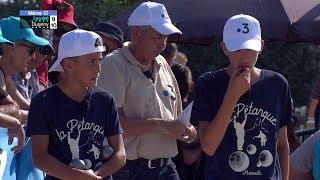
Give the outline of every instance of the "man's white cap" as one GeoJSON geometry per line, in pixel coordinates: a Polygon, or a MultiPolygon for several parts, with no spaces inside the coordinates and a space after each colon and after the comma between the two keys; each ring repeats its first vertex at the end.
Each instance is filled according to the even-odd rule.
{"type": "Polygon", "coordinates": [[[165,7],[163,4],[147,1],[149,2],[144,2],[141,4],[133,11],[128,20],[128,26],[143,26],[148,25],[150,26],[158,32],[163,35],[168,35],[176,33],[182,34],[182,33],[178,28],[173,25],[165,7]]]}
{"type": "Polygon", "coordinates": [[[59,44],[58,53],[58,57],[56,61],[54,63],[49,70],[49,72],[54,71],[58,71],[62,72],[64,71],[61,64],[62,60],[69,57],[75,57],[93,53],[106,51],[105,45],[104,47],[103,45],[103,41],[102,39],[97,33],[80,29],[76,29],[67,33],[62,36],[60,41],[59,44]]]}
{"type": "Polygon", "coordinates": [[[224,27],[223,34],[223,41],[225,44],[227,49],[231,52],[243,49],[248,49],[257,51],[261,51],[261,30],[259,21],[253,17],[248,15],[239,14],[239,15],[232,16],[232,17],[228,19],[224,27]]]}

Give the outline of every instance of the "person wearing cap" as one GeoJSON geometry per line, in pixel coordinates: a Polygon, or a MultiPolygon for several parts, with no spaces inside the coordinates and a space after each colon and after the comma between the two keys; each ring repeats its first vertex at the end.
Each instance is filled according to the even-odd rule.
{"type": "Polygon", "coordinates": [[[1,70],[2,82],[1,87],[5,87],[14,100],[19,106],[21,109],[28,110],[29,106],[29,102],[18,92],[17,92],[11,79],[9,78],[12,74],[22,72],[26,72],[27,68],[27,64],[34,54],[37,48],[37,47],[49,45],[49,41],[35,35],[33,31],[25,21],[17,17],[9,16],[11,17],[4,18],[0,20],[0,26],[2,30],[3,36],[15,43],[15,46],[4,46],[4,53],[2,57],[3,60],[0,64],[1,70]],[[25,27],[21,28],[20,24],[25,27]]]}
{"type": "Polygon", "coordinates": [[[123,33],[121,29],[117,26],[114,24],[110,22],[99,22],[93,29],[93,31],[97,33],[102,37],[104,45],[105,46],[107,50],[103,55],[104,56],[117,49],[122,47],[123,41],[123,33]]]}
{"type": "MultiPolygon", "coordinates": [[[[58,48],[60,40],[63,34],[64,34],[70,31],[77,29],[78,27],[74,19],[75,13],[74,5],[64,0],[43,0],[40,9],[43,10],[57,10],[57,29],[54,29],[49,35],[52,41],[52,45],[56,53],[57,55],[58,53],[58,48]]],[[[47,72],[47,68],[52,66],[52,65],[55,61],[57,57],[54,58],[50,58],[47,65],[45,62],[38,71],[41,75],[40,79],[45,79],[47,74],[49,81],[48,87],[49,86],[54,85],[59,83],[60,82],[64,79],[63,73],[55,71],[53,71],[49,73],[47,72]]]]}
{"type": "Polygon", "coordinates": [[[100,70],[100,63],[102,59],[102,54],[105,50],[101,37],[94,32],[77,29],[69,32],[63,35],[59,45],[58,58],[48,71],[63,71],[65,75],[65,79],[59,84],[51,87],[41,92],[32,99],[28,119],[27,135],[31,136],[32,142],[33,160],[36,166],[46,173],[46,179],[103,179],[111,179],[111,175],[125,164],[125,154],[122,136],[122,131],[118,117],[117,111],[113,97],[104,90],[96,87],[96,83],[100,70]],[[108,154],[110,147],[113,149],[113,154],[108,154]]]}
{"type": "Polygon", "coordinates": [[[270,70],[260,69],[255,66],[264,43],[261,37],[261,30],[259,21],[252,16],[240,14],[231,17],[226,22],[223,31],[223,40],[221,47],[224,53],[229,59],[230,65],[226,68],[206,73],[200,76],[197,81],[191,117],[191,121],[194,125],[199,124],[199,131],[201,144],[203,151],[207,154],[205,175],[205,179],[229,180],[236,179],[281,179],[288,180],[289,170],[289,148],[287,136],[287,125],[291,122],[292,116],[292,109],[290,88],[286,79],[280,74],[270,70]]]}
{"type": "MultiPolygon", "coordinates": [[[[0,134],[1,141],[4,140],[3,135],[2,133],[7,130],[10,132],[8,138],[8,139],[12,139],[13,137],[17,137],[18,141],[18,142],[17,146],[13,149],[14,153],[19,153],[23,149],[24,141],[24,131],[22,127],[22,123],[20,121],[20,114],[18,106],[14,102],[6,90],[2,88],[0,88],[0,126],[1,136],[0,134]]],[[[1,27],[0,30],[0,49],[4,48],[4,46],[8,45],[10,46],[14,46],[14,43],[3,37],[2,34],[1,27]]],[[[2,163],[4,163],[8,160],[0,158],[2,163]]],[[[5,148],[1,146],[1,148],[2,152],[5,148]]],[[[9,157],[11,153],[8,153],[9,157]]],[[[4,175],[2,174],[0,176],[1,177],[4,175]]]]}
{"type": "Polygon", "coordinates": [[[172,24],[169,16],[164,5],[150,1],[140,4],[129,17],[128,25],[130,26],[131,39],[131,43],[113,52],[106,56],[102,63],[101,72],[98,81],[98,86],[103,88],[110,92],[114,97],[119,111],[121,123],[124,129],[124,139],[127,158],[127,162],[126,166],[114,174],[114,179],[137,179],[141,180],[146,179],[150,180],[155,179],[179,179],[175,166],[171,159],[177,155],[177,145],[176,140],[190,141],[196,137],[196,131],[192,125],[187,127],[176,119],[182,109],[182,104],[177,82],[169,66],[166,61],[160,54],[165,48],[168,35],[182,32],[172,24]]]}
{"type": "MultiPolygon", "coordinates": [[[[3,36],[9,40],[15,43],[15,47],[6,46],[4,49],[4,54],[2,60],[0,64],[1,71],[1,77],[2,81],[1,85],[10,95],[17,104],[18,104],[21,117],[20,120],[22,124],[27,125],[27,117],[30,103],[28,98],[22,95],[25,94],[24,90],[29,90],[29,87],[22,90],[16,87],[16,85],[12,78],[18,73],[26,73],[28,69],[27,67],[29,62],[34,56],[36,49],[42,46],[49,46],[49,41],[35,35],[33,30],[30,27],[24,20],[17,17],[9,16],[11,17],[4,18],[0,20],[0,26],[2,30],[3,36]]],[[[26,175],[32,174],[32,179],[41,179],[44,177],[42,172],[34,168],[32,161],[28,161],[28,156],[31,160],[31,143],[27,137],[26,142],[22,152],[21,152],[15,156],[13,161],[16,165],[16,174],[14,175],[18,179],[20,179],[26,175]],[[27,163],[27,168],[20,166],[27,163]]],[[[15,178],[11,175],[5,174],[4,178],[15,178]]],[[[8,163],[6,168],[12,168],[13,164],[8,163]]],[[[38,85],[38,83],[37,79],[33,82],[38,85]]],[[[37,85],[36,89],[40,89],[37,85]]],[[[7,169],[9,174],[9,169],[7,169]]]]}

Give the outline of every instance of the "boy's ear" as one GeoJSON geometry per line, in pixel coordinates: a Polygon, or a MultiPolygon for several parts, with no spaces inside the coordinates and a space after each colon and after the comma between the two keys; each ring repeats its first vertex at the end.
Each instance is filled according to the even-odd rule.
{"type": "Polygon", "coordinates": [[[220,45],[221,48],[223,52],[226,56],[229,56],[229,52],[230,53],[227,49],[225,43],[221,42],[220,45]]]}
{"type": "Polygon", "coordinates": [[[61,63],[64,70],[70,70],[72,67],[72,60],[71,60],[67,58],[65,59],[63,59],[61,63]]]}

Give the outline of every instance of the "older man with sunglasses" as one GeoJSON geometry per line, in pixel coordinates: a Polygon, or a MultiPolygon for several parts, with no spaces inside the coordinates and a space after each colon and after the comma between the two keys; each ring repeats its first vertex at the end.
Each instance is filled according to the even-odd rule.
{"type": "MultiPolygon", "coordinates": [[[[26,22],[18,17],[9,16],[11,17],[4,18],[0,20],[0,27],[2,31],[3,36],[10,41],[14,42],[15,46],[5,45],[2,46],[3,50],[3,54],[2,59],[0,62],[0,88],[6,90],[13,99],[18,105],[21,116],[20,123],[27,125],[26,121],[29,107],[29,103],[28,99],[22,96],[17,89],[12,81],[11,76],[16,73],[25,72],[28,70],[27,65],[29,61],[33,58],[38,47],[45,46],[49,46],[49,41],[35,35],[34,32],[26,22]]],[[[33,168],[31,159],[31,147],[30,142],[27,142],[22,152],[16,156],[12,157],[12,153],[8,158],[4,175],[1,179],[21,179],[22,177],[25,179],[43,179],[43,173],[37,169],[33,168]],[[29,162],[27,159],[25,155],[29,155],[29,162]],[[22,167],[22,163],[24,166],[22,167]]]]}

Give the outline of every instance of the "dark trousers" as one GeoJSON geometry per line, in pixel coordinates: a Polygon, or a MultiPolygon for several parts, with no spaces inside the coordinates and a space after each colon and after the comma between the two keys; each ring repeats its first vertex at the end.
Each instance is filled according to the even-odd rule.
{"type": "Polygon", "coordinates": [[[145,162],[140,159],[136,159],[138,160],[127,160],[127,162],[125,166],[118,171],[112,175],[114,180],[180,180],[179,176],[177,172],[175,164],[173,163],[171,159],[170,159],[160,167],[155,168],[151,169],[147,166],[145,162]]]}

